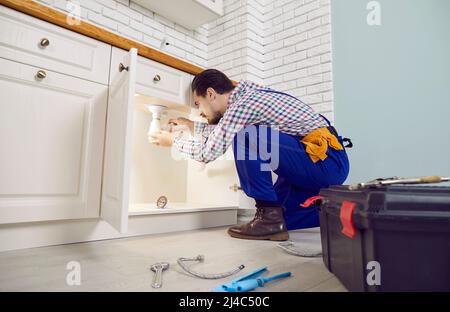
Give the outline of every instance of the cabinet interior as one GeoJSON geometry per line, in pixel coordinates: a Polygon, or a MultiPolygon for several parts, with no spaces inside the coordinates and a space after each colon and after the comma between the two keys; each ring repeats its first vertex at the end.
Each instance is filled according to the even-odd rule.
{"type": "Polygon", "coordinates": [[[232,149],[230,147],[224,156],[217,160],[205,165],[190,159],[182,159],[175,149],[160,147],[150,144],[147,140],[147,132],[153,116],[144,106],[150,103],[168,106],[167,115],[161,118],[162,126],[166,125],[169,118],[183,117],[201,121],[198,110],[185,105],[177,105],[152,97],[140,95],[135,95],[133,118],[133,135],[129,201],[129,210],[130,214],[175,212],[179,210],[184,211],[188,209],[210,209],[224,207],[238,207],[238,194],[229,188],[233,184],[239,183],[233,159],[232,149]],[[161,196],[165,196],[169,199],[165,209],[157,208],[156,201],[161,196]]]}

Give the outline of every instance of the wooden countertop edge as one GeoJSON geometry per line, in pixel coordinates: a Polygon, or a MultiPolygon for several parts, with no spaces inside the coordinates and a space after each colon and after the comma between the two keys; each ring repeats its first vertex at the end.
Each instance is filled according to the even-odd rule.
{"type": "Polygon", "coordinates": [[[151,48],[140,43],[123,37],[89,23],[82,21],[76,25],[71,25],[66,22],[68,15],[38,3],[31,0],[0,0],[0,4],[15,10],[64,28],[78,33],[103,42],[122,49],[128,50],[132,48],[137,48],[139,55],[155,61],[194,75],[199,73],[205,69],[184,61],[177,58],[151,48]]]}

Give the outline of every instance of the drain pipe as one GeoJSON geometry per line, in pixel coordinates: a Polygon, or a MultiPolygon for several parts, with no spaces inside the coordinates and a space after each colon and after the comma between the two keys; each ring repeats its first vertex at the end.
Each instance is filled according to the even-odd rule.
{"type": "Polygon", "coordinates": [[[204,260],[204,256],[202,255],[198,255],[197,257],[193,258],[178,258],[177,262],[180,266],[184,270],[191,275],[202,279],[219,279],[227,277],[237,273],[246,267],[243,265],[241,265],[235,269],[227,272],[216,274],[206,274],[197,272],[191,269],[187,264],[187,262],[203,262],[204,260]]]}

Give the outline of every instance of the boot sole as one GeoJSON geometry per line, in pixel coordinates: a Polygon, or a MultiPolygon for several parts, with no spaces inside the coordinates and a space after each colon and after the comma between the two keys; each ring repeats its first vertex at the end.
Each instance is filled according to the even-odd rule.
{"type": "Polygon", "coordinates": [[[287,232],[282,232],[274,234],[262,236],[254,236],[239,234],[228,230],[228,234],[232,237],[235,238],[253,240],[261,240],[280,241],[287,241],[289,238],[289,233],[287,232]]]}

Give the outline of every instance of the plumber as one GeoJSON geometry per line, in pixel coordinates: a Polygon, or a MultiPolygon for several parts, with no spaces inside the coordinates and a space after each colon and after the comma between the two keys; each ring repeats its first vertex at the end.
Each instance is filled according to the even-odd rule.
{"type": "Polygon", "coordinates": [[[282,241],[289,239],[288,231],[319,226],[318,212],[314,205],[307,208],[299,207],[305,200],[318,194],[321,188],[342,184],[347,178],[349,171],[349,163],[344,145],[345,139],[341,138],[325,117],[315,112],[312,108],[293,96],[249,81],[242,80],[236,85],[223,73],[214,69],[208,69],[195,76],[192,83],[193,97],[197,108],[208,123],[194,122],[184,118],[171,119],[171,123],[188,126],[197,137],[187,139],[170,132],[163,131],[149,135],[149,142],[161,146],[169,147],[174,146],[184,155],[200,162],[207,163],[213,161],[225,153],[229,146],[233,145],[235,163],[242,188],[246,195],[254,199],[256,203],[256,214],[253,220],[248,223],[234,226],[228,229],[229,236],[244,239],[282,241]],[[276,174],[277,180],[273,183],[272,172],[276,174]]]}

